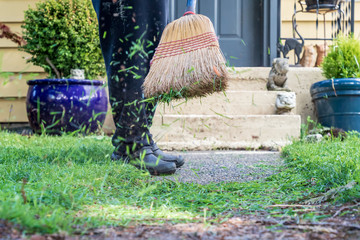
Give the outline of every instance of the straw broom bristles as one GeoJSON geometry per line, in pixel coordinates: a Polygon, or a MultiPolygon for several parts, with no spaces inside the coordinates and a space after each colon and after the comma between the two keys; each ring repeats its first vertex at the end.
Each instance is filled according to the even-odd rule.
{"type": "Polygon", "coordinates": [[[157,97],[176,92],[177,94],[170,96],[174,98],[186,97],[187,98],[204,96],[215,92],[222,91],[226,88],[228,75],[225,59],[220,49],[213,25],[209,18],[199,13],[194,15],[186,15],[174,21],[167,25],[164,31],[158,47],[155,52],[149,72],[143,84],[144,92],[145,97],[157,97]]]}

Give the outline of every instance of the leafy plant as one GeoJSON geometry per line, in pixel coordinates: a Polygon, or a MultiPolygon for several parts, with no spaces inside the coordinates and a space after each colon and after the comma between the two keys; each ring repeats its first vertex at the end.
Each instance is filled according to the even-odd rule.
{"type": "Polygon", "coordinates": [[[338,78],[356,78],[360,77],[360,40],[356,39],[353,35],[347,36],[340,35],[335,41],[334,45],[331,46],[330,51],[326,57],[325,55],[322,67],[324,76],[329,79],[338,78]]]}
{"type": "MultiPolygon", "coordinates": [[[[11,41],[19,46],[25,45],[27,43],[26,42],[19,34],[14,32],[5,24],[1,22],[0,23],[0,39],[7,39],[11,41]]],[[[5,85],[11,80],[9,79],[13,79],[15,74],[12,72],[6,72],[2,71],[2,62],[3,56],[4,52],[0,53],[0,79],[1,77],[4,81],[3,80],[3,85],[5,85]]],[[[22,77],[22,73],[20,71],[19,75],[19,79],[23,78],[22,77]]],[[[34,76],[34,74],[29,74],[29,76],[34,76]]]]}
{"type": "Polygon", "coordinates": [[[310,116],[308,116],[307,119],[307,123],[301,125],[301,130],[300,139],[304,140],[305,139],[307,135],[312,134],[318,134],[316,133],[322,134],[324,129],[324,127],[319,123],[313,120],[312,120],[310,116]]]}
{"type": "Polygon", "coordinates": [[[26,44],[26,43],[22,37],[16,33],[13,33],[8,26],[0,22],[0,39],[3,38],[9,39],[10,40],[20,46],[26,44]]]}
{"type": "Polygon", "coordinates": [[[90,79],[105,75],[105,69],[100,47],[100,42],[98,36],[98,28],[96,18],[96,14],[92,8],[91,0],[48,0],[46,1],[37,3],[35,8],[31,8],[25,11],[25,19],[22,28],[24,29],[22,37],[26,40],[27,44],[20,49],[32,55],[32,57],[27,61],[43,68],[48,73],[50,77],[65,78],[70,77],[70,70],[77,68],[85,70],[85,76],[90,79]]]}

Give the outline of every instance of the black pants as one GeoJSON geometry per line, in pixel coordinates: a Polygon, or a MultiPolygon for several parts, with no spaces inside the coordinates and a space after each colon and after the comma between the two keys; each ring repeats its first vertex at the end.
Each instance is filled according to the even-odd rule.
{"type": "Polygon", "coordinates": [[[162,32],[168,21],[168,0],[92,0],[96,12],[98,17],[99,27],[99,33],[102,51],[105,62],[108,79],[110,103],[111,103],[116,130],[112,140],[117,152],[123,154],[139,149],[141,146],[151,144],[152,140],[149,131],[155,111],[156,107],[154,103],[147,103],[143,101],[142,84],[149,70],[150,61],[159,42],[162,32]]]}

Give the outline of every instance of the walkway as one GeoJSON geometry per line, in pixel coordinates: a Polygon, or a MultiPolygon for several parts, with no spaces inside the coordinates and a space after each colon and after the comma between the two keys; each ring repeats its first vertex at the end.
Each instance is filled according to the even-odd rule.
{"type": "Polygon", "coordinates": [[[174,175],[163,177],[156,177],[160,179],[165,178],[175,181],[184,182],[192,182],[202,184],[206,184],[210,182],[245,182],[267,177],[275,173],[280,165],[281,166],[283,162],[280,158],[279,152],[259,151],[205,151],[203,152],[186,152],[180,154],[185,157],[186,162],[174,175]]]}

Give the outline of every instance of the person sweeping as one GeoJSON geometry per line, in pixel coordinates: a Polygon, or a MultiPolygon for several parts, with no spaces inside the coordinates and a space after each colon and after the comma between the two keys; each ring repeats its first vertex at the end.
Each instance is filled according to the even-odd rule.
{"type": "Polygon", "coordinates": [[[111,141],[115,148],[111,158],[129,163],[139,168],[148,170],[151,175],[172,174],[185,163],[183,157],[166,154],[159,149],[153,140],[149,131],[155,111],[155,105],[151,102],[144,102],[142,85],[150,67],[150,61],[153,57],[155,49],[159,42],[162,33],[168,21],[168,0],[91,0],[98,17],[100,41],[108,78],[109,94],[116,130],[111,141]]]}
{"type": "Polygon", "coordinates": [[[170,95],[175,92],[174,98],[204,96],[211,93],[225,90],[227,83],[227,70],[212,23],[207,17],[200,14],[195,14],[196,0],[188,0],[184,16],[167,25],[169,0],[93,0],[93,4],[98,17],[100,42],[105,62],[108,79],[110,97],[116,129],[111,143],[116,147],[111,159],[127,161],[139,168],[146,168],[152,175],[171,174],[184,164],[184,159],[180,156],[167,155],[159,149],[153,140],[149,131],[155,111],[155,101],[145,101],[143,96],[160,100],[159,95],[170,95]]]}

